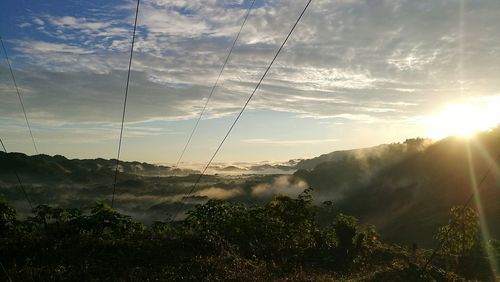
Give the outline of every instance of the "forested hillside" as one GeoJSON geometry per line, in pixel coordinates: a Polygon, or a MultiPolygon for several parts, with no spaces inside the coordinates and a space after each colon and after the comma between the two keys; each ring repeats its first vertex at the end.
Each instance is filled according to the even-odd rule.
{"type": "MultiPolygon", "coordinates": [[[[492,164],[494,157],[500,153],[500,128],[487,132],[481,133],[472,138],[450,137],[430,145],[423,145],[426,141],[419,139],[409,141],[415,146],[408,146],[409,142],[402,144],[384,145],[377,148],[366,149],[364,154],[360,154],[356,151],[346,152],[344,156],[318,164],[311,170],[299,170],[294,175],[307,181],[310,186],[315,187],[318,197],[333,199],[337,206],[338,210],[355,215],[365,222],[376,224],[386,239],[395,242],[412,242],[429,245],[432,241],[432,231],[443,222],[450,207],[465,202],[473,192],[473,177],[478,183],[492,164]]],[[[500,237],[500,227],[497,223],[500,216],[500,179],[498,170],[495,165],[491,174],[485,179],[478,191],[478,197],[493,236],[500,237]]]]}
{"type": "MultiPolygon", "coordinates": [[[[12,179],[14,171],[18,173],[27,181],[57,181],[58,183],[65,182],[97,182],[112,179],[116,165],[116,160],[111,159],[109,160],[100,158],[96,159],[67,159],[66,157],[58,155],[53,156],[43,155],[38,155],[30,156],[20,153],[13,153],[7,154],[0,151],[0,175],[1,179],[12,179]]],[[[119,170],[123,175],[154,176],[161,175],[185,175],[196,172],[192,170],[179,169],[166,166],[156,165],[140,162],[132,162],[120,161],[119,170]]]]}
{"type": "Polygon", "coordinates": [[[481,241],[478,215],[472,210],[466,209],[467,218],[453,210],[449,223],[435,232],[438,237],[449,235],[442,230],[452,230],[451,236],[429,266],[424,266],[432,251],[414,246],[410,247],[386,244],[380,240],[374,226],[360,224],[356,218],[332,211],[331,203],[313,204],[311,190],[307,189],[295,199],[280,195],[264,205],[251,207],[220,200],[212,200],[197,206],[181,221],[156,221],[150,226],[146,226],[110,208],[107,204],[98,202],[87,214],[79,210],[38,206],[28,218],[20,220],[12,207],[0,196],[0,279],[18,281],[217,281],[225,280],[254,281],[463,281],[460,277],[487,281],[494,279],[483,245],[491,248],[495,260],[499,258],[500,244],[496,241],[481,241]],[[456,219],[465,228],[455,229],[456,219]]]}

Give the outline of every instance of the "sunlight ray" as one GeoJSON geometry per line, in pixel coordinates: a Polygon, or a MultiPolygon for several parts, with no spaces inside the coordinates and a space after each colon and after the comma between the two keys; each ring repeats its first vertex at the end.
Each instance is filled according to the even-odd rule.
{"type": "Polygon", "coordinates": [[[470,139],[472,143],[477,150],[485,161],[487,167],[491,167],[492,169],[491,173],[494,177],[495,182],[500,182],[500,169],[497,165],[493,165],[497,162],[496,161],[492,156],[491,152],[488,151],[479,141],[476,137],[474,137],[470,139]]]}
{"type": "Polygon", "coordinates": [[[470,142],[467,142],[467,154],[468,164],[472,190],[474,197],[474,202],[476,206],[479,215],[481,236],[482,236],[483,241],[482,245],[486,252],[491,271],[492,271],[493,277],[497,277],[498,269],[495,256],[493,251],[488,244],[491,238],[487,224],[486,218],[484,214],[483,206],[481,201],[480,194],[478,187],[475,169],[472,157],[470,142]]]}
{"type": "Polygon", "coordinates": [[[464,28],[465,22],[464,18],[465,4],[465,0],[461,0],[460,2],[459,13],[459,28],[458,35],[459,39],[458,41],[459,47],[458,45],[459,51],[458,74],[459,78],[458,76],[460,87],[460,97],[464,99],[464,62],[463,58],[464,48],[464,28]]]}

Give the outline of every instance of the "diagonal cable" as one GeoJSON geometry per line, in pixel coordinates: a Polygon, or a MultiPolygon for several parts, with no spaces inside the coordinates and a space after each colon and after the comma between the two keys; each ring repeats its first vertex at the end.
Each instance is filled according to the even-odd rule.
{"type": "Polygon", "coordinates": [[[3,270],[4,274],[5,274],[9,282],[12,282],[12,279],[10,277],[3,264],[0,262],[0,266],[3,270]]]}
{"type": "MultiPolygon", "coordinates": [[[[451,229],[448,229],[444,235],[444,238],[440,241],[438,245],[433,251],[422,268],[422,273],[426,270],[429,265],[437,254],[440,249],[444,246],[448,239],[450,234],[451,229]]],[[[477,189],[479,189],[483,183],[488,177],[490,174],[492,170],[497,164],[500,159],[500,154],[498,154],[494,161],[491,164],[480,180],[477,185],[477,189]]],[[[471,194],[467,199],[462,206],[460,210],[460,214],[463,213],[474,197],[474,193],[471,193],[471,194]]]]}
{"type": "Polygon", "coordinates": [[[0,35],[0,42],[2,46],[8,66],[10,71],[11,77],[15,87],[19,100],[25,119],[31,138],[36,154],[39,154],[37,146],[33,135],[29,121],[27,115],[21,95],[17,84],[11,64],[8,55],[6,48],[3,41],[2,37],[0,35]]]}
{"type": "Polygon", "coordinates": [[[176,163],[175,167],[178,167],[179,164],[184,155],[186,150],[189,145],[194,134],[198,126],[200,121],[206,110],[206,108],[214,92],[218,85],[219,81],[226,66],[229,60],[235,46],[239,38],[243,28],[255,3],[255,0],[253,0],[247,11],[243,21],[237,34],[228,53],[226,58],[223,64],[216,80],[207,98],[203,108],[199,115],[199,116],[194,126],[184,147],[176,163]]]}
{"type": "MultiPolygon", "coordinates": [[[[202,177],[205,175],[206,171],[218,153],[228,137],[231,132],[243,113],[264,79],[278,56],[291,35],[294,30],[300,21],[305,12],[309,6],[312,0],[309,0],[283,42],[279,48],[257,84],[251,94],[242,108],[235,119],[227,132],[210,159],[199,176],[187,195],[185,197],[190,196],[197,187],[202,177]]],[[[179,207],[174,214],[173,219],[177,217],[180,207],[179,207]]]]}
{"type": "MultiPolygon", "coordinates": [[[[15,169],[13,169],[13,171],[19,184],[20,189],[29,205],[32,211],[34,210],[32,203],[26,191],[19,175],[15,169]]],[[[6,153],[6,157],[9,158],[9,154],[1,138],[0,139],[0,143],[2,147],[4,152],[6,153]]]]}
{"type": "Polygon", "coordinates": [[[132,39],[129,59],[127,79],[126,81],[125,94],[122,114],[120,134],[118,148],[114,178],[113,190],[111,202],[111,207],[114,207],[114,203],[116,188],[118,172],[118,168],[119,164],[121,150],[122,140],[124,124],[126,109],[130,78],[132,61],[137,25],[138,14],[139,10],[140,0],[137,0],[134,23],[132,39]]]}

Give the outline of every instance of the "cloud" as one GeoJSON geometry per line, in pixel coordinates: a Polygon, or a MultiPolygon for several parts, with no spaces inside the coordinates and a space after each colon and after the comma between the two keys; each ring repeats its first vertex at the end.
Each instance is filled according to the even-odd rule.
{"type": "Polygon", "coordinates": [[[295,197],[305,190],[308,187],[306,182],[302,180],[297,180],[290,176],[279,176],[274,179],[272,183],[265,183],[259,184],[253,187],[251,192],[252,196],[257,197],[271,197],[278,194],[289,195],[287,196],[295,197]]]}
{"type": "Polygon", "coordinates": [[[84,18],[76,18],[71,16],[55,17],[51,16],[47,16],[48,22],[52,25],[56,27],[68,29],[77,29],[89,31],[100,31],[105,29],[111,26],[113,22],[91,21],[84,18]]]}
{"type": "Polygon", "coordinates": [[[18,43],[17,50],[25,54],[31,55],[52,53],[57,54],[63,54],[80,55],[89,54],[93,53],[93,51],[78,47],[65,44],[59,44],[40,41],[23,41],[18,43]]]}
{"type": "Polygon", "coordinates": [[[211,188],[204,189],[195,193],[195,195],[202,196],[206,196],[213,199],[228,199],[233,198],[242,194],[243,192],[242,190],[238,188],[230,189],[225,189],[214,187],[209,187],[211,188]]]}
{"type": "MultiPolygon", "coordinates": [[[[456,99],[460,90],[479,96],[495,95],[500,86],[497,76],[500,70],[500,34],[496,31],[500,1],[466,2],[464,15],[460,15],[458,1],[409,1],[379,0],[339,1],[314,0],[248,107],[248,111],[268,111],[292,113],[298,117],[355,124],[371,123],[406,122],[417,116],[429,114],[439,102],[456,99]],[[459,30],[461,19],[464,29],[459,30]]],[[[107,3],[89,10],[42,12],[32,15],[16,27],[22,35],[10,41],[14,46],[13,63],[18,80],[34,123],[49,125],[62,120],[72,123],[116,123],[121,109],[135,7],[132,1],[119,5],[107,3]]],[[[197,117],[243,19],[249,1],[202,1],[157,0],[141,3],[131,80],[130,101],[126,119],[130,122],[146,122],[154,120],[180,121],[197,117]]],[[[207,109],[206,117],[211,119],[229,116],[240,109],[303,7],[303,1],[287,1],[267,0],[257,1],[220,83],[207,109]]],[[[0,114],[5,118],[22,120],[11,98],[0,103],[0,114]]],[[[288,141],[269,138],[258,142],[269,144],[302,144],[297,138],[288,141]]],[[[6,69],[3,64],[0,68],[0,84],[9,85],[6,69]]]]}
{"type": "Polygon", "coordinates": [[[291,146],[295,145],[316,144],[329,143],[336,142],[339,140],[337,139],[317,139],[295,140],[285,140],[265,139],[247,139],[241,141],[245,143],[257,144],[278,145],[287,145],[291,146]]]}
{"type": "Polygon", "coordinates": [[[391,57],[387,61],[388,64],[395,66],[398,70],[403,71],[419,71],[423,70],[425,66],[433,63],[437,59],[439,55],[440,49],[430,50],[418,51],[419,46],[415,46],[409,52],[405,53],[399,49],[395,50],[391,57]]]}
{"type": "Polygon", "coordinates": [[[141,202],[142,204],[146,203],[147,204],[154,204],[168,202],[175,202],[180,201],[183,197],[183,195],[166,196],[148,195],[136,195],[128,193],[121,193],[116,195],[116,198],[121,201],[128,202],[141,202]]]}
{"type": "Polygon", "coordinates": [[[33,20],[34,23],[39,26],[44,26],[45,24],[43,20],[37,17],[34,17],[33,20]]]}

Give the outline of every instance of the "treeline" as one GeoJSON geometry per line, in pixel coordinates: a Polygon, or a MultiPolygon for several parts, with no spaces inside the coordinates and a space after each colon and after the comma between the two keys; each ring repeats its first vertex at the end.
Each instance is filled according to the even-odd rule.
{"type": "MultiPolygon", "coordinates": [[[[189,212],[183,221],[165,220],[146,226],[110,208],[107,204],[100,202],[86,215],[77,209],[65,209],[43,205],[35,208],[32,216],[21,219],[5,199],[0,197],[0,280],[25,281],[112,281],[232,280],[251,281],[286,280],[339,280],[352,279],[360,281],[448,281],[465,277],[471,279],[490,280],[495,278],[480,239],[477,216],[474,211],[453,209],[449,223],[438,230],[437,239],[448,234],[452,235],[431,265],[425,269],[422,267],[430,251],[414,246],[406,247],[383,244],[373,226],[359,224],[356,218],[342,214],[334,214],[333,204],[329,201],[317,206],[312,204],[311,189],[307,189],[295,199],[280,195],[264,206],[250,206],[219,200],[211,200],[189,212]]],[[[500,244],[491,241],[488,246],[498,261],[500,244]]]]}
{"type": "MultiPolygon", "coordinates": [[[[30,156],[23,153],[6,153],[2,151],[0,154],[0,177],[7,183],[16,183],[16,179],[12,174],[17,173],[21,175],[23,180],[46,183],[46,182],[63,183],[100,183],[108,181],[112,179],[116,164],[116,160],[99,158],[95,159],[69,159],[60,155],[51,156],[43,154],[30,156]]],[[[167,166],[150,164],[143,162],[134,162],[120,161],[121,180],[135,179],[144,176],[154,176],[161,175],[165,176],[180,175],[187,175],[200,172],[195,170],[187,169],[174,168],[167,166]]]]}

